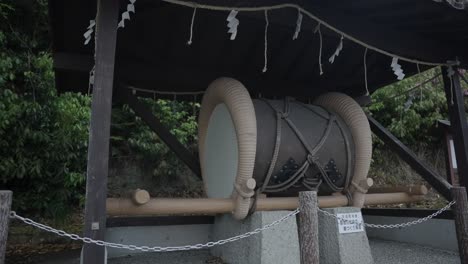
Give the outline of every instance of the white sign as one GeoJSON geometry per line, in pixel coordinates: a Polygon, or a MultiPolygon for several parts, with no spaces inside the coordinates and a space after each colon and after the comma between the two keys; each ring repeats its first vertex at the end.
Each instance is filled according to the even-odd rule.
{"type": "Polygon", "coordinates": [[[453,169],[457,169],[457,163],[455,150],[454,146],[454,142],[453,139],[450,139],[450,149],[451,153],[452,167],[453,169]]]}
{"type": "Polygon", "coordinates": [[[351,213],[341,213],[337,214],[337,218],[339,229],[339,233],[349,233],[360,232],[364,231],[364,225],[362,216],[361,212],[355,212],[351,213]]]}

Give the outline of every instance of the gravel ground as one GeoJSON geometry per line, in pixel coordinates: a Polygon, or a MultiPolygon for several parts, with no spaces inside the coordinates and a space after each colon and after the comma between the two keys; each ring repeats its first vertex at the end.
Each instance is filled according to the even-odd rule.
{"type": "Polygon", "coordinates": [[[389,241],[372,239],[374,240],[370,240],[370,245],[375,264],[436,264],[440,263],[449,264],[456,264],[460,263],[458,252],[454,252],[419,246],[413,244],[409,244],[389,241]]]}
{"type": "MultiPolygon", "coordinates": [[[[454,252],[419,246],[412,244],[401,243],[390,241],[371,239],[370,244],[375,264],[436,264],[440,263],[447,264],[456,264],[460,263],[458,253],[454,252]]],[[[200,250],[196,251],[175,252],[165,253],[146,253],[137,255],[112,259],[107,260],[109,264],[151,264],[155,263],[162,264],[221,264],[225,263],[221,259],[211,256],[208,250],[200,250]]],[[[48,264],[79,264],[79,250],[63,252],[38,257],[32,262],[27,263],[48,264]]],[[[7,260],[7,264],[20,263],[15,261],[11,262],[7,260]]]]}
{"type": "MultiPolygon", "coordinates": [[[[223,264],[224,262],[219,258],[211,256],[208,250],[200,250],[196,251],[173,252],[165,253],[144,253],[131,256],[109,259],[108,260],[108,264],[152,264],[156,263],[161,264],[223,264]]],[[[43,264],[78,264],[80,263],[78,251],[70,251],[70,252],[59,254],[49,255],[49,257],[45,256],[32,263],[43,264]]]]}
{"type": "Polygon", "coordinates": [[[155,263],[168,264],[221,264],[225,263],[221,259],[214,257],[210,255],[208,250],[199,250],[197,251],[173,252],[168,253],[156,254],[147,253],[136,256],[126,257],[113,259],[109,259],[108,262],[110,264],[128,264],[132,263],[145,264],[153,264],[155,263]]]}

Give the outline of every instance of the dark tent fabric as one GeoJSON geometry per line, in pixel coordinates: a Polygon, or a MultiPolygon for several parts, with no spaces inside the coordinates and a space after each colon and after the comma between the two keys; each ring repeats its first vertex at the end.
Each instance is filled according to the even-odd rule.
{"type": "MultiPolygon", "coordinates": [[[[230,40],[226,21],[229,11],[217,11],[198,8],[194,20],[192,45],[188,45],[193,8],[168,3],[158,0],[138,0],[135,4],[136,11],[119,31],[116,56],[116,80],[118,84],[151,90],[177,92],[193,92],[205,90],[210,82],[221,76],[233,77],[244,83],[253,96],[293,96],[301,98],[311,98],[327,91],[340,91],[355,97],[366,94],[364,78],[364,47],[344,38],[343,49],[332,65],[327,61],[339,43],[341,36],[322,25],[323,45],[322,53],[323,75],[319,75],[319,35],[313,31],[318,22],[304,16],[298,39],[292,40],[296,25],[297,9],[289,8],[268,11],[268,71],[263,74],[265,21],[264,12],[240,12],[237,16],[240,22],[236,39],[230,40]]],[[[287,3],[297,4],[334,27],[370,45],[401,56],[431,62],[442,62],[458,59],[465,68],[468,62],[468,11],[455,9],[446,3],[438,3],[431,0],[352,0],[321,1],[317,0],[242,0],[199,0],[195,3],[230,7],[265,6],[287,3]]],[[[57,86],[60,91],[88,91],[89,71],[93,64],[94,40],[85,46],[83,34],[96,13],[96,2],[91,0],[49,0],[54,44],[54,62],[57,86]]],[[[368,49],[367,56],[368,87],[371,92],[397,80],[390,66],[392,58],[368,49]]],[[[417,65],[399,60],[407,77],[418,72],[417,65]]],[[[121,12],[125,11],[128,1],[122,0],[120,4],[121,12]]],[[[421,70],[428,69],[425,65],[420,65],[421,70]]]]}

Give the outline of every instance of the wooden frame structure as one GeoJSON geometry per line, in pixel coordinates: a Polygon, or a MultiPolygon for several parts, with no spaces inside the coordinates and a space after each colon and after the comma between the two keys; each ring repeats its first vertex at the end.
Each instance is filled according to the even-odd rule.
{"type": "MultiPolygon", "coordinates": [[[[96,239],[103,240],[105,235],[106,216],[105,212],[107,193],[107,183],[109,163],[109,150],[111,118],[114,78],[115,51],[117,36],[117,29],[115,26],[117,23],[119,7],[113,0],[100,0],[98,2],[96,22],[96,53],[95,80],[92,99],[91,112],[91,121],[90,125],[86,189],[85,218],[84,232],[86,236],[96,239]]],[[[105,247],[101,247],[89,244],[84,244],[82,259],[83,263],[105,263],[105,247]]]]}
{"type": "MultiPolygon", "coordinates": [[[[85,217],[85,236],[94,239],[104,240],[106,225],[106,209],[109,145],[113,88],[117,85],[119,80],[115,77],[114,70],[117,39],[117,22],[119,14],[119,2],[114,0],[97,0],[95,59],[96,67],[93,94],[88,158],[85,217]]],[[[439,192],[448,200],[456,199],[457,203],[454,211],[462,263],[468,263],[468,212],[465,189],[468,185],[468,126],[463,106],[463,97],[461,93],[459,76],[455,74],[451,79],[447,78],[447,69],[443,68],[445,90],[448,98],[453,98],[453,103],[448,99],[448,105],[456,149],[456,154],[460,178],[460,188],[454,188],[443,178],[418,159],[415,155],[394,136],[375,120],[369,117],[373,132],[388,145],[439,192]]],[[[135,111],[177,154],[196,174],[200,174],[199,166],[193,157],[159,122],[132,94],[119,94],[135,111]]],[[[88,244],[83,247],[83,263],[90,264],[98,264],[105,263],[106,254],[104,247],[88,244]]],[[[76,62],[74,67],[80,70],[87,69],[89,61],[81,56],[73,56],[57,53],[55,57],[55,66],[67,68],[70,60],[76,62]]],[[[408,47],[398,46],[406,52],[410,50],[420,54],[420,46],[416,45],[408,47]]],[[[111,226],[116,224],[114,220],[107,223],[111,226]]],[[[383,39],[380,44],[389,47],[383,39]]]]}

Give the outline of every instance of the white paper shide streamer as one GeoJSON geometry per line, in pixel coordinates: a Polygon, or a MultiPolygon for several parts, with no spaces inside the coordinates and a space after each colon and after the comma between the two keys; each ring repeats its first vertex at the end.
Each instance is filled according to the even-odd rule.
{"type": "Polygon", "coordinates": [[[332,65],[334,63],[335,57],[339,56],[340,53],[343,48],[343,41],[344,37],[342,35],[339,43],[334,53],[330,56],[329,61],[332,65]]]}
{"type": "Polygon", "coordinates": [[[230,40],[234,40],[236,38],[237,34],[237,29],[239,24],[239,20],[236,17],[238,13],[238,11],[234,10],[232,10],[229,14],[226,20],[228,23],[227,27],[229,28],[227,32],[231,34],[230,40]]]}
{"type": "Polygon", "coordinates": [[[95,20],[90,20],[90,24],[87,29],[87,30],[84,34],[84,36],[85,40],[84,45],[86,45],[90,42],[92,35],[93,31],[94,33],[94,29],[96,22],[95,24],[95,20]]]}
{"type": "Polygon", "coordinates": [[[297,39],[299,34],[301,30],[302,21],[303,17],[303,16],[299,9],[298,11],[298,15],[296,23],[296,28],[293,36],[293,40],[296,40],[297,39]]]}
{"type": "Polygon", "coordinates": [[[130,3],[127,5],[127,9],[126,11],[122,13],[122,16],[120,21],[118,24],[118,28],[124,28],[125,26],[125,20],[130,20],[130,12],[135,13],[135,9],[134,2],[135,4],[136,0],[129,0],[130,3]]]}
{"type": "Polygon", "coordinates": [[[394,73],[397,77],[398,80],[402,80],[405,76],[405,74],[404,74],[400,64],[398,62],[398,58],[394,57],[393,57],[391,65],[391,67],[394,73]]]}

